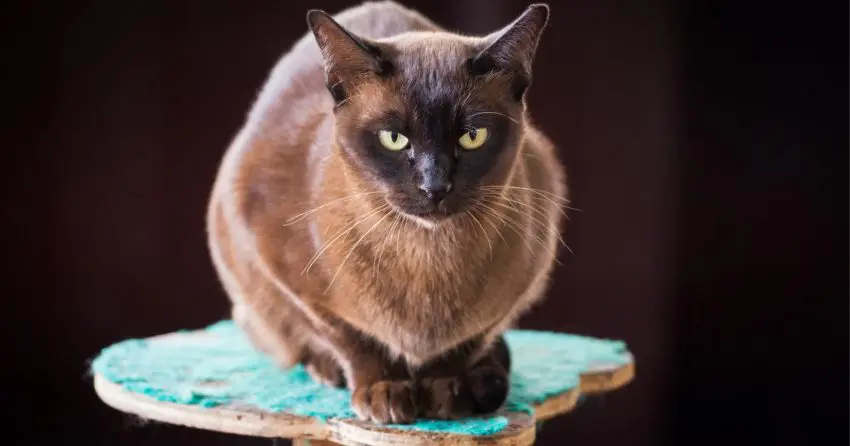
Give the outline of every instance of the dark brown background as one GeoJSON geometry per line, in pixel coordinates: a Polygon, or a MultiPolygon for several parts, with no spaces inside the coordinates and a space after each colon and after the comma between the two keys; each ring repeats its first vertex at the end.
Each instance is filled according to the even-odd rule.
{"type": "MultiPolygon", "coordinates": [[[[814,444],[838,426],[847,434],[847,204],[847,33],[840,34],[848,11],[829,11],[812,3],[760,7],[753,2],[554,1],[552,22],[541,43],[530,100],[534,118],[562,149],[576,208],[566,234],[575,256],[564,254],[548,301],[523,320],[522,326],[625,339],[637,356],[638,378],[628,388],[582,405],[576,412],[545,425],[538,444],[614,445],[709,444],[737,439],[758,444],[814,444]]],[[[8,409],[14,409],[12,432],[27,431],[27,444],[59,444],[76,440],[88,444],[271,444],[270,440],[251,439],[160,425],[141,426],[98,401],[86,376],[87,361],[102,347],[121,339],[201,326],[228,316],[228,306],[206,255],[203,215],[217,164],[274,62],[305,29],[304,11],[315,6],[334,12],[350,1],[81,1],[26,6],[5,14],[4,86],[7,93],[6,188],[7,301],[12,304],[3,324],[8,409]]],[[[506,0],[409,1],[447,28],[481,34],[509,22],[526,3],[506,0]]]]}

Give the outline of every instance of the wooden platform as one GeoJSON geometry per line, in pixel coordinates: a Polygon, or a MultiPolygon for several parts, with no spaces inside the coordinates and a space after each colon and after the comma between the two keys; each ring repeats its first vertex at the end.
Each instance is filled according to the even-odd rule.
{"type": "MultiPolygon", "coordinates": [[[[632,380],[635,373],[634,358],[627,352],[625,362],[592,364],[580,374],[580,384],[557,395],[553,395],[534,405],[533,415],[520,411],[503,410],[499,413],[507,419],[508,425],[493,435],[469,435],[450,432],[425,431],[379,426],[349,418],[332,418],[325,420],[285,413],[264,411],[238,402],[217,407],[208,407],[164,401],[129,389],[96,371],[94,375],[94,385],[97,395],[108,405],[118,410],[150,420],[207,430],[251,436],[297,439],[296,444],[391,445],[530,445],[534,443],[537,423],[572,411],[582,394],[592,394],[616,390],[632,380]]],[[[181,341],[185,338],[211,336],[206,330],[175,333],[144,340],[154,345],[181,341]]]]}

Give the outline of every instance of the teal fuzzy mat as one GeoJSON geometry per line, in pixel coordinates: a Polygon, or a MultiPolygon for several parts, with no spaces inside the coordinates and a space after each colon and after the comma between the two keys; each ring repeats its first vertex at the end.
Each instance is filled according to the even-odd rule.
{"type": "MultiPolygon", "coordinates": [[[[283,412],[325,420],[329,418],[355,418],[347,390],[330,388],[313,381],[300,365],[288,370],[280,370],[266,357],[253,349],[241,332],[231,321],[225,320],[205,328],[211,336],[180,336],[161,342],[142,339],[130,339],[105,348],[92,363],[92,371],[131,392],[146,395],[159,401],[210,408],[238,404],[247,404],[261,410],[274,413],[283,412]]],[[[595,363],[627,364],[629,356],[624,342],[550,332],[515,330],[506,333],[505,338],[511,351],[514,367],[507,409],[532,413],[535,405],[578,386],[581,373],[595,363]]],[[[487,417],[452,421],[420,420],[412,425],[392,426],[398,428],[475,435],[488,435],[498,433],[508,425],[508,419],[500,414],[487,417]]]]}

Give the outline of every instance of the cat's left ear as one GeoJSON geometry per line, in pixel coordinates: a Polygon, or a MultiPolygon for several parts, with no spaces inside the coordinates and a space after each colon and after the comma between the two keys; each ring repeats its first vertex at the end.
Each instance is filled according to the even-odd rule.
{"type": "Polygon", "coordinates": [[[325,64],[328,85],[335,97],[339,101],[333,89],[335,85],[340,86],[344,81],[353,80],[364,74],[372,73],[381,74],[391,69],[391,65],[381,57],[381,52],[377,47],[366,39],[360,37],[347,30],[324,11],[314,9],[307,12],[307,22],[321,51],[325,64]]]}
{"type": "MultiPolygon", "coordinates": [[[[520,83],[524,81],[526,86],[531,80],[532,65],[540,37],[548,22],[550,10],[548,5],[544,3],[531,4],[518,18],[510,24],[499,30],[485,37],[486,47],[472,61],[472,69],[483,73],[493,69],[510,70],[519,75],[520,83]]],[[[525,87],[521,87],[518,93],[520,97],[525,87]]]]}

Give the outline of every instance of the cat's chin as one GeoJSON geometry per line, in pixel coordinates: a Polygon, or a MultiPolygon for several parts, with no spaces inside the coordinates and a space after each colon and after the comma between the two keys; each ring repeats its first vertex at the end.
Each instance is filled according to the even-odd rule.
{"type": "Polygon", "coordinates": [[[403,211],[398,211],[403,217],[417,224],[418,225],[427,229],[434,229],[441,223],[441,219],[436,219],[432,217],[426,216],[420,216],[412,214],[407,213],[403,211]]]}
{"type": "Polygon", "coordinates": [[[433,229],[452,218],[453,214],[445,211],[436,209],[433,211],[427,212],[406,210],[394,204],[390,203],[391,208],[398,214],[410,221],[415,223],[422,227],[429,229],[433,229]]]}

